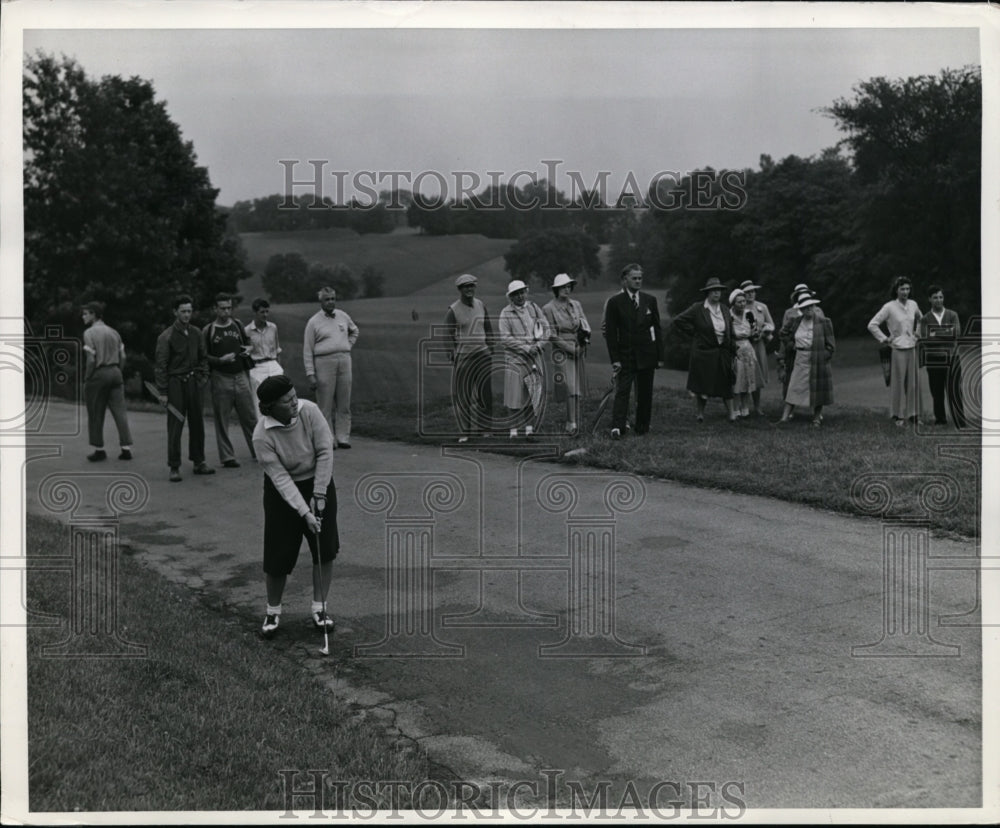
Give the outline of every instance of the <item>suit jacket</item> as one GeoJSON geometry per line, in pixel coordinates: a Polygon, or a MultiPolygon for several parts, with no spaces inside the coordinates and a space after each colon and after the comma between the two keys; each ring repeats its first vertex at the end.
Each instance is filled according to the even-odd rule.
{"type": "Polygon", "coordinates": [[[661,321],[656,300],[652,295],[639,291],[639,308],[634,305],[627,292],[623,290],[607,300],[604,311],[603,330],[611,363],[624,363],[634,359],[638,370],[654,368],[662,357],[662,332],[661,321]]]}
{"type": "Polygon", "coordinates": [[[923,314],[919,322],[919,331],[918,354],[920,366],[947,366],[957,350],[957,341],[961,331],[959,317],[955,311],[944,309],[942,321],[939,325],[931,310],[923,314]]]}

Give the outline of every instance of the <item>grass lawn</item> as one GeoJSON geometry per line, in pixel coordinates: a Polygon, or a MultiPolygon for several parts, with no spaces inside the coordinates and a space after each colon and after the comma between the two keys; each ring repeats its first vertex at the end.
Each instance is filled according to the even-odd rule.
{"type": "MultiPolygon", "coordinates": [[[[279,771],[286,769],[324,769],[332,780],[426,780],[428,773],[427,758],[413,747],[391,743],[380,727],[357,718],[302,667],[305,655],[284,654],[261,644],[249,619],[211,607],[189,590],[173,584],[129,557],[127,548],[120,557],[119,628],[125,639],[148,645],[146,658],[65,659],[40,656],[42,646],[66,638],[70,573],[30,570],[28,576],[28,606],[34,611],[63,616],[61,628],[28,627],[28,703],[30,808],[34,811],[181,810],[277,810],[285,808],[279,771]]],[[[67,528],[56,522],[27,515],[28,557],[48,554],[67,545],[67,528]]]]}
{"type": "MultiPolygon", "coordinates": [[[[866,474],[918,473],[911,477],[896,478],[893,484],[900,493],[890,512],[895,515],[919,514],[919,492],[929,479],[920,472],[949,474],[957,483],[960,496],[953,509],[929,514],[930,523],[938,529],[970,537],[978,534],[979,518],[978,465],[936,456],[939,444],[979,446],[977,438],[943,430],[933,435],[917,435],[911,428],[899,429],[877,411],[840,405],[828,410],[822,427],[815,428],[803,413],[787,425],[773,425],[780,413],[777,401],[765,406],[768,415],[729,423],[720,402],[711,400],[704,423],[696,423],[693,403],[684,390],[655,389],[651,433],[643,437],[611,441],[608,437],[610,412],[606,413],[598,436],[561,437],[561,413],[554,404],[548,407],[543,427],[564,450],[583,449],[558,461],[573,465],[617,470],[712,488],[773,497],[845,513],[868,514],[851,495],[853,481],[866,474]]],[[[449,398],[443,397],[424,403],[420,435],[412,404],[382,402],[357,404],[353,410],[354,432],[379,439],[440,443],[448,438],[422,435],[445,435],[455,427],[449,398]]],[[[491,439],[491,450],[521,452],[504,436],[491,439]]],[[[588,402],[585,423],[592,421],[598,398],[596,391],[588,402]]]]}

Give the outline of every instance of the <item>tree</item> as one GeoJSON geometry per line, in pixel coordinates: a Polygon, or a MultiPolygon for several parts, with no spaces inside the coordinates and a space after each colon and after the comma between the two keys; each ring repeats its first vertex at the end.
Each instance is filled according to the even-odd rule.
{"type": "Polygon", "coordinates": [[[308,263],[299,253],[273,254],[267,262],[262,279],[262,283],[271,300],[277,303],[287,303],[302,302],[316,297],[310,277],[308,263]]]}
{"type": "Polygon", "coordinates": [[[535,278],[547,286],[558,273],[564,272],[584,282],[589,278],[600,275],[601,267],[598,257],[599,246],[593,239],[581,230],[573,228],[558,228],[560,229],[532,231],[520,238],[504,256],[506,269],[513,277],[529,283],[535,278]]]}
{"type": "Polygon", "coordinates": [[[362,270],[361,277],[364,298],[377,298],[384,295],[384,276],[381,271],[372,265],[368,265],[362,270]]]}
{"type": "Polygon", "coordinates": [[[225,234],[226,216],[215,209],[216,189],[211,187],[206,168],[198,166],[192,144],[185,141],[149,82],[136,77],[106,76],[94,82],[70,59],[58,60],[40,53],[25,62],[23,108],[25,243],[25,311],[31,325],[40,327],[88,300],[104,301],[128,348],[151,353],[162,322],[169,321],[171,299],[182,292],[192,294],[196,308],[209,308],[216,292],[233,292],[239,279],[248,276],[237,237],[225,234]]]}
{"type": "Polygon", "coordinates": [[[309,266],[309,278],[313,288],[313,298],[320,288],[328,286],[336,290],[337,300],[349,300],[355,298],[358,292],[358,285],[351,270],[346,264],[338,263],[332,267],[318,263],[314,263],[309,266]]]}
{"type": "Polygon", "coordinates": [[[944,285],[951,303],[971,313],[978,313],[980,292],[980,211],[982,84],[980,68],[944,69],[939,75],[890,80],[879,76],[855,86],[853,100],[839,99],[825,111],[846,135],[842,143],[850,150],[857,178],[866,191],[855,212],[860,254],[870,265],[870,278],[855,298],[870,304],[887,299],[889,283],[898,274],[910,275],[921,288],[934,281],[944,285]]]}

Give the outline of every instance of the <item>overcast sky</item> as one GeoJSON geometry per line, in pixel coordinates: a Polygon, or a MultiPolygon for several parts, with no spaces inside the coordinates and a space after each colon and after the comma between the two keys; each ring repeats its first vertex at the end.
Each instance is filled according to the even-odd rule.
{"type": "MultiPolygon", "coordinates": [[[[371,171],[442,172],[453,196],[455,172],[500,172],[505,179],[522,169],[545,177],[544,160],[558,159],[557,185],[568,191],[567,171],[577,171],[588,185],[605,169],[612,199],[632,172],[642,187],[660,170],[684,171],[700,167],[757,167],[760,156],[812,155],[840,140],[833,121],[818,111],[872,76],[901,77],[980,63],[978,31],[970,28],[870,29],[646,29],[607,30],[381,29],[218,30],[132,29],[24,31],[24,50],[73,55],[90,75],[137,75],[149,80],[208,170],[222,205],[285,190],[285,173],[279,159],[301,159],[295,177],[311,178],[307,159],[327,160],[325,194],[337,197],[332,171],[371,171]]],[[[424,191],[437,190],[436,178],[424,176],[424,191]]]]}

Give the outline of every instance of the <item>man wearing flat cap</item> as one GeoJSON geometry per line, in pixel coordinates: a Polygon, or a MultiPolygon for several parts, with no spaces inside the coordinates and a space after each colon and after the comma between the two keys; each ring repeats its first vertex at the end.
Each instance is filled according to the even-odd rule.
{"type": "Polygon", "coordinates": [[[328,630],[334,625],[325,609],[332,573],[332,563],[339,550],[336,494],[333,479],[333,436],[326,419],[315,402],[298,399],[292,381],[285,375],[267,377],[257,388],[260,416],[253,433],[254,449],[265,474],[263,495],[264,529],[263,567],[266,581],[267,607],[261,633],[267,639],[277,632],[282,612],[282,597],[287,578],[296,564],[303,537],[305,537],[312,557],[312,622],[317,629],[328,630]]]}
{"type": "Polygon", "coordinates": [[[608,299],[604,311],[603,330],[613,371],[616,376],[616,389],[613,407],[611,437],[617,440],[625,433],[631,387],[634,379],[636,386],[636,410],[635,433],[638,437],[648,432],[651,419],[653,381],[656,367],[662,358],[662,336],[661,321],[656,300],[652,295],[641,291],[643,273],[640,264],[627,264],[621,273],[622,291],[608,299]]]}
{"type": "Polygon", "coordinates": [[[492,426],[492,351],[494,336],[487,308],[483,302],[475,296],[478,281],[473,274],[461,274],[454,283],[461,297],[449,307],[445,318],[446,334],[449,340],[450,356],[454,366],[452,382],[452,396],[459,433],[459,442],[465,443],[473,433],[489,434],[492,426]]]}

